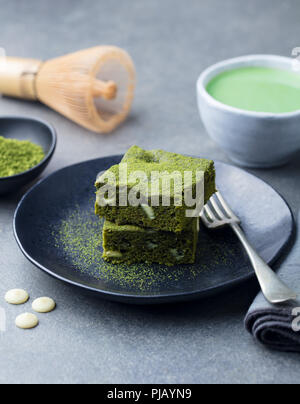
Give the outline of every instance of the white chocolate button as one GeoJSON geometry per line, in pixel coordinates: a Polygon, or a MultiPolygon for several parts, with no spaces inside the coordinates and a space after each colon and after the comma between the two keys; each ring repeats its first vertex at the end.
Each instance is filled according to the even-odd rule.
{"type": "Polygon", "coordinates": [[[10,304],[17,305],[23,304],[27,302],[29,298],[29,297],[28,293],[24,290],[20,289],[12,289],[6,293],[5,298],[6,302],[10,304]]]}
{"type": "Polygon", "coordinates": [[[56,304],[53,299],[46,297],[42,297],[37,299],[32,303],[32,309],[37,312],[40,313],[48,313],[54,310],[56,306],[56,304]]]}
{"type": "Polygon", "coordinates": [[[37,316],[31,313],[25,313],[20,315],[19,315],[16,319],[15,323],[18,328],[25,329],[31,329],[36,327],[39,323],[37,316]]]}

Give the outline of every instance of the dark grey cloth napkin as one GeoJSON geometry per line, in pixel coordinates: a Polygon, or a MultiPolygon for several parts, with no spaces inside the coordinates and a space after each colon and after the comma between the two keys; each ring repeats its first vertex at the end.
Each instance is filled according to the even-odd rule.
{"type": "MultiPolygon", "coordinates": [[[[300,352],[300,331],[296,330],[300,328],[300,237],[298,233],[296,244],[290,254],[277,273],[282,279],[297,292],[299,297],[297,301],[286,304],[277,305],[273,305],[267,302],[262,293],[257,296],[249,310],[245,320],[245,324],[247,329],[257,341],[272,349],[293,352],[300,352]]],[[[300,229],[300,214],[296,228],[300,229]]]]}

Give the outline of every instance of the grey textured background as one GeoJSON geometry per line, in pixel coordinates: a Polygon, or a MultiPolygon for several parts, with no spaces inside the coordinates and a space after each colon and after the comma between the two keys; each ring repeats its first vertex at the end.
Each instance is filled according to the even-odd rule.
{"type": "MultiPolygon", "coordinates": [[[[224,58],[253,53],[272,53],[290,56],[292,48],[300,45],[300,0],[251,0],[244,2],[237,0],[146,0],[51,0],[0,0],[0,45],[11,55],[46,59],[83,48],[101,44],[113,44],[126,48],[135,60],[138,76],[138,86],[132,114],[126,123],[113,134],[104,136],[89,133],[41,105],[6,99],[0,100],[1,114],[21,114],[41,117],[54,124],[59,134],[58,148],[54,158],[44,175],[64,166],[87,159],[123,152],[134,143],[147,148],[159,147],[182,153],[199,154],[226,161],[226,157],[207,136],[198,116],[195,95],[195,83],[198,75],[205,67],[224,58]]],[[[84,383],[152,383],[206,382],[219,383],[268,383],[299,382],[300,355],[271,352],[255,344],[244,329],[243,319],[257,291],[256,282],[245,285],[229,294],[213,299],[181,305],[158,307],[132,307],[97,300],[48,277],[25,260],[15,243],[12,232],[12,219],[14,210],[21,194],[0,199],[0,296],[11,287],[25,287],[33,297],[48,295],[56,299],[58,306],[57,311],[42,317],[40,326],[29,333],[14,328],[14,319],[17,314],[30,309],[30,304],[21,308],[9,307],[0,299],[0,306],[5,307],[7,315],[7,331],[0,334],[0,382],[11,383],[59,382],[84,383]]],[[[300,163],[299,158],[283,169],[253,172],[273,185],[288,201],[296,214],[300,203],[299,173],[300,163]]]]}

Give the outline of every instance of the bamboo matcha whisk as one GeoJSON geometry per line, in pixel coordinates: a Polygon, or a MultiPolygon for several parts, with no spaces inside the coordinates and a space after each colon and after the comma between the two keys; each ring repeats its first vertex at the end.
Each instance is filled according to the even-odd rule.
{"type": "Polygon", "coordinates": [[[82,126],[96,132],[110,132],[120,124],[128,115],[133,100],[135,84],[135,69],[131,58],[125,51],[119,48],[110,46],[99,46],[44,62],[32,59],[10,58],[11,57],[2,58],[0,65],[0,94],[31,100],[39,100],[68,118],[82,126]]]}

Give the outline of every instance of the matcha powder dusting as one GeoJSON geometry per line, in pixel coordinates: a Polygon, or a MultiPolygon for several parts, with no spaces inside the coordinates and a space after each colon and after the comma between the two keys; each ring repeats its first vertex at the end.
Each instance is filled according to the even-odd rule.
{"type": "Polygon", "coordinates": [[[32,168],[41,162],[45,156],[43,149],[39,146],[29,141],[22,141],[14,139],[8,139],[0,136],[0,177],[7,177],[19,174],[28,170],[32,168]]]}
{"type": "Polygon", "coordinates": [[[103,252],[102,245],[102,238],[103,222],[95,216],[94,211],[93,199],[89,205],[91,207],[82,209],[78,206],[74,206],[64,219],[54,225],[52,229],[52,234],[55,246],[61,257],[63,262],[67,262],[83,274],[109,284],[114,288],[125,291],[132,290],[142,292],[156,291],[161,289],[161,285],[167,285],[179,282],[184,279],[193,279],[202,271],[196,266],[184,266],[172,268],[160,265],[138,264],[133,265],[121,264],[115,265],[104,261],[102,257],[103,252]]]}

